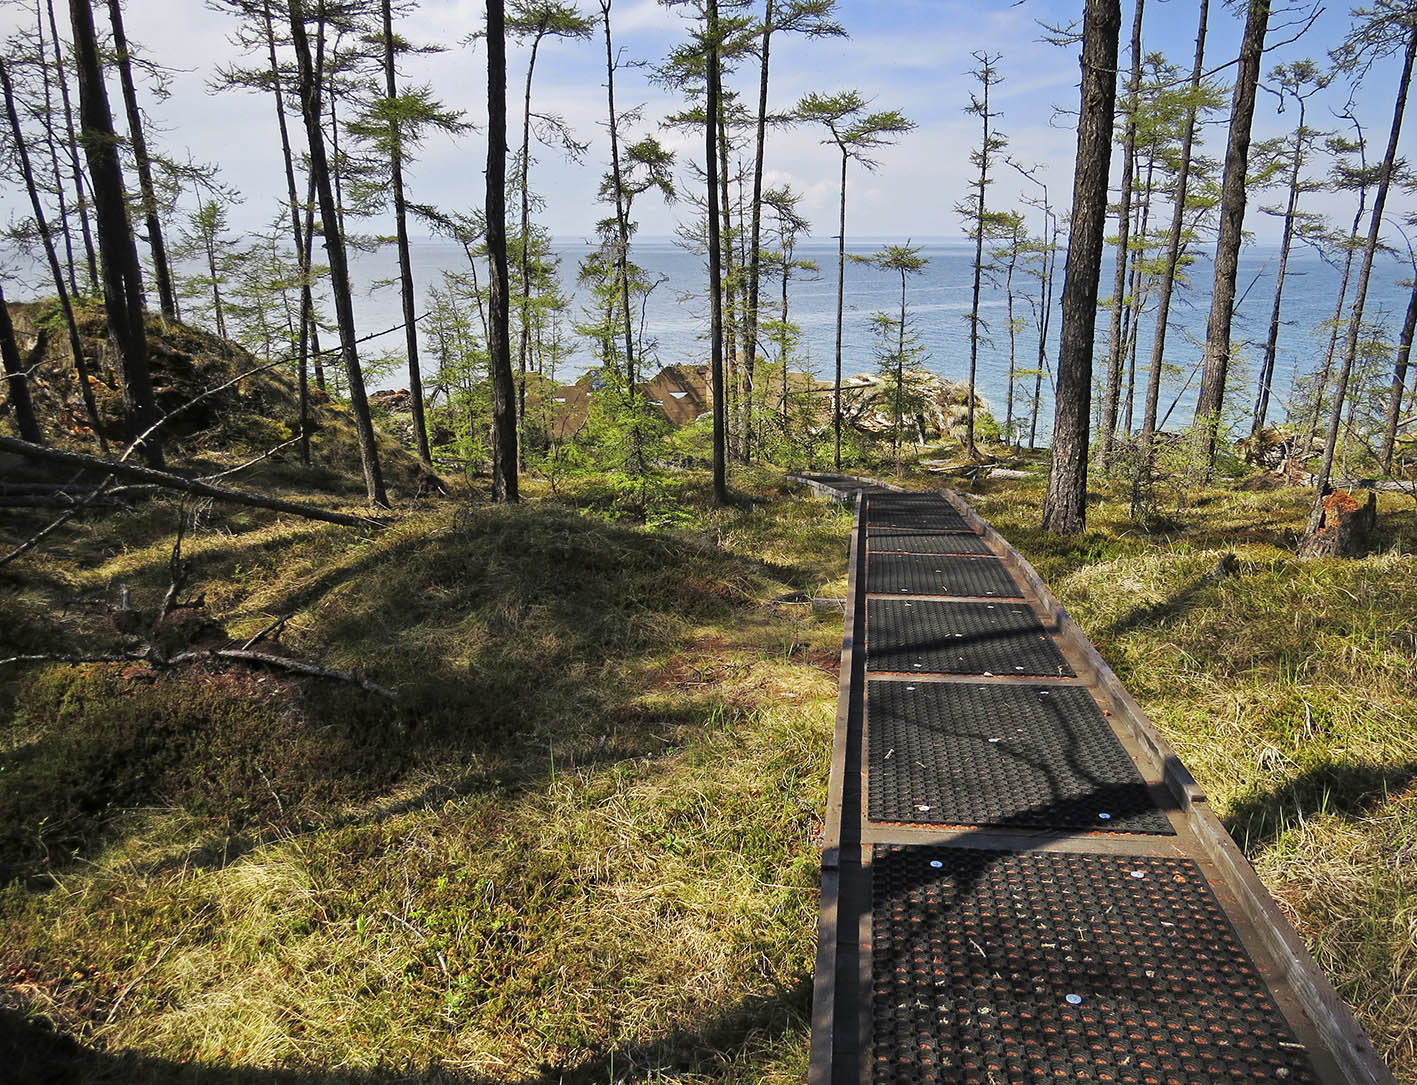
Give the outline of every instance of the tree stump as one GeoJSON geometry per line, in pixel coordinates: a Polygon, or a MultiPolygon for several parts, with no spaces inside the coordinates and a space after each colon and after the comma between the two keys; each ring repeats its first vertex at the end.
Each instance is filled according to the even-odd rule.
{"type": "Polygon", "coordinates": [[[1323,557],[1338,557],[1355,558],[1365,556],[1372,548],[1372,536],[1376,527],[1377,513],[1376,493],[1369,493],[1366,503],[1362,504],[1349,492],[1338,491],[1327,494],[1323,501],[1323,510],[1318,529],[1302,538],[1299,547],[1299,556],[1306,558],[1323,557]]]}

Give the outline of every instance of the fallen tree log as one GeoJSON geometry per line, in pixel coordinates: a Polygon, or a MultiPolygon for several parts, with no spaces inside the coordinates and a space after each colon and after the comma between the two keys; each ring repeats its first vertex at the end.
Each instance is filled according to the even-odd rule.
{"type": "Polygon", "coordinates": [[[7,451],[35,461],[91,470],[112,476],[225,502],[287,513],[309,519],[354,527],[381,527],[383,521],[329,511],[312,505],[284,500],[249,491],[212,484],[155,469],[80,453],[50,448],[7,436],[0,436],[0,451],[7,451]]]}

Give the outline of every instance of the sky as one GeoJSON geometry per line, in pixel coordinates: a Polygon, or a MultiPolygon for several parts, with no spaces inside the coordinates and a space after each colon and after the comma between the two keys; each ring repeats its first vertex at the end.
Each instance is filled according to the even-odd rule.
{"type": "MultiPolygon", "coordinates": [[[[1041,24],[1066,24],[1081,18],[1081,0],[840,0],[839,20],[851,36],[844,39],[775,38],[770,95],[773,109],[788,109],[804,92],[858,89],[879,109],[901,109],[918,127],[882,153],[875,171],[851,166],[846,232],[857,238],[953,238],[964,232],[954,206],[966,194],[971,172],[969,149],[979,140],[978,120],[964,113],[972,88],[973,52],[999,53],[1004,82],[993,93],[1011,158],[1040,167],[1056,206],[1068,205],[1076,135],[1064,111],[1077,109],[1078,48],[1044,44],[1041,24]]],[[[126,0],[127,36],[154,60],[176,68],[168,100],[146,102],[156,130],[150,134],[169,155],[215,163],[243,199],[230,213],[236,230],[258,229],[276,217],[285,189],[271,98],[252,92],[210,89],[216,67],[242,58],[230,40],[233,18],[196,0],[126,0]]],[[[423,0],[397,29],[412,42],[441,44],[445,52],[405,60],[402,78],[406,83],[428,83],[446,105],[464,110],[475,128],[459,138],[430,138],[406,173],[412,199],[457,211],[481,206],[485,159],[485,52],[465,42],[482,25],[485,10],[479,0],[423,0]]],[[[605,211],[595,193],[609,157],[604,127],[604,40],[543,44],[536,72],[534,110],[560,113],[590,148],[582,163],[569,162],[547,147],[536,151],[532,187],[546,196],[541,221],[559,238],[587,238],[605,211]]],[[[693,185],[686,161],[701,151],[699,136],[657,129],[656,121],[683,104],[650,82],[642,62],[657,63],[685,34],[682,18],[655,0],[615,0],[611,22],[623,66],[617,74],[617,107],[643,107],[642,132],[655,134],[680,157],[679,184],[693,185]]],[[[815,237],[835,236],[839,158],[812,128],[795,127],[770,134],[766,181],[796,188],[815,237]]],[[[1143,22],[1145,51],[1160,50],[1188,71],[1195,37],[1196,0],[1149,0],[1143,22]]],[[[1398,65],[1390,60],[1372,70],[1355,101],[1379,155],[1389,123],[1398,65]]],[[[1302,40],[1272,49],[1263,67],[1305,56],[1321,59],[1349,28],[1348,8],[1341,2],[1324,10],[1302,40]]],[[[1236,55],[1244,5],[1211,4],[1206,68],[1219,68],[1236,55]]],[[[641,236],[667,236],[692,210],[646,197],[635,205],[641,236]]],[[[510,141],[516,144],[527,52],[514,46],[508,56],[510,141]]],[[[1278,134],[1291,126],[1293,110],[1280,116],[1273,95],[1261,94],[1254,130],[1256,139],[1278,134]]],[[[991,206],[1014,206],[1031,185],[1005,168],[989,191],[991,206]]],[[[1262,241],[1278,240],[1278,222],[1254,210],[1279,195],[1253,197],[1245,225],[1262,241]]],[[[1328,111],[1342,106],[1350,90],[1338,84],[1311,106],[1311,124],[1336,127],[1328,111]]],[[[1310,206],[1342,218],[1353,213],[1343,196],[1314,195],[1310,206]]],[[[7,33],[32,16],[25,3],[0,9],[0,28],[7,33]]],[[[1271,22],[1271,45],[1293,36],[1292,16],[1277,11],[1271,22]]],[[[755,96],[756,72],[744,69],[731,80],[751,101],[755,96]]],[[[1224,125],[1205,131],[1211,154],[1223,153],[1224,125]]],[[[378,218],[360,226],[365,232],[391,233],[391,222],[378,218]]],[[[1134,0],[1124,0],[1123,66],[1134,0]]],[[[18,193],[5,191],[0,208],[14,215],[18,193]]],[[[1415,202],[1399,195],[1389,207],[1400,214],[1415,202]]]]}

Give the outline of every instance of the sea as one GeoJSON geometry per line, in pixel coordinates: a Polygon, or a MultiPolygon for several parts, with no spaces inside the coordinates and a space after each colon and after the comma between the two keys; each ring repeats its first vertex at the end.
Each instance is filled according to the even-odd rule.
{"type": "MultiPolygon", "coordinates": [[[[908,315],[920,348],[919,367],[950,381],[967,381],[974,244],[966,239],[849,238],[847,255],[866,258],[888,244],[917,244],[928,264],[907,282],[908,315]]],[[[706,363],[708,352],[707,271],[704,258],[668,238],[636,238],[632,257],[658,285],[645,303],[645,373],[658,365],[706,363]]],[[[1282,418],[1295,382],[1322,366],[1341,277],[1341,266],[1332,266],[1311,247],[1297,245],[1289,255],[1270,416],[1282,418]]],[[[1213,264],[1203,253],[1188,268],[1173,297],[1160,404],[1161,428],[1177,429],[1191,422],[1209,302],[1213,264]]],[[[796,254],[819,270],[799,273],[790,283],[789,316],[802,330],[791,367],[830,381],[834,367],[837,246],[835,239],[801,241],[796,254]]],[[[1279,245],[1252,243],[1241,254],[1228,401],[1235,411],[1250,409],[1269,323],[1279,259],[1279,245]]],[[[845,268],[843,374],[872,372],[877,365],[873,315],[899,312],[899,275],[848,259],[845,268]]],[[[403,354],[396,251],[392,245],[350,254],[359,335],[383,333],[362,350],[403,354]]],[[[991,413],[1002,422],[1007,408],[1010,347],[1007,295],[1001,273],[984,277],[980,303],[981,329],[976,386],[991,413]]],[[[1364,317],[1380,339],[1395,344],[1411,293],[1412,266],[1390,254],[1379,254],[1374,266],[1364,317]]],[[[445,272],[466,272],[467,259],[461,246],[438,238],[415,238],[411,245],[418,312],[424,312],[429,288],[441,286],[445,272]]],[[[1037,368],[1037,279],[1015,270],[1015,368],[1037,368]]],[[[1060,252],[1038,414],[1037,444],[1048,444],[1053,412],[1052,373],[1057,357],[1065,253],[1060,252]]],[[[582,318],[588,302],[577,271],[595,245],[587,239],[558,238],[553,246],[563,293],[571,299],[571,322],[582,318]]],[[[1141,426],[1142,397],[1154,330],[1154,315],[1147,311],[1138,328],[1135,429],[1141,426]]],[[[1098,312],[1094,380],[1105,380],[1110,315],[1106,309],[1098,312]]],[[[596,363],[587,345],[580,344],[561,368],[557,378],[569,383],[596,363]]],[[[1015,382],[1014,417],[1027,417],[1034,383],[1032,376],[1015,382]]],[[[1103,257],[1100,296],[1110,298],[1114,266],[1110,246],[1103,257]]],[[[374,381],[374,387],[399,387],[401,364],[374,381]]],[[[764,284],[763,301],[775,304],[780,290],[775,282],[764,284]]],[[[12,285],[43,282],[37,266],[12,285]]],[[[41,285],[27,291],[6,287],[16,299],[44,292],[41,285]]],[[[424,350],[425,368],[433,366],[431,351],[424,350]]]]}
{"type": "MultiPolygon", "coordinates": [[[[847,255],[866,257],[889,244],[916,244],[929,263],[907,281],[907,309],[921,349],[920,367],[950,381],[965,381],[968,377],[974,244],[966,239],[849,238],[847,255]]],[[[707,268],[703,257],[665,237],[636,239],[632,258],[657,282],[645,306],[647,372],[655,364],[705,364],[708,352],[707,268]]],[[[1343,271],[1308,246],[1292,248],[1286,274],[1270,418],[1282,418],[1296,378],[1313,373],[1323,362],[1343,271]]],[[[1159,409],[1163,428],[1178,428],[1191,422],[1210,299],[1213,264],[1202,254],[1190,266],[1173,296],[1159,409]]],[[[1278,243],[1246,245],[1240,260],[1228,399],[1238,407],[1251,408],[1271,314],[1280,253],[1278,243]]],[[[802,241],[796,255],[818,267],[791,281],[788,316],[802,329],[792,366],[830,381],[834,367],[837,245],[835,239],[802,241]]],[[[877,365],[873,315],[899,312],[899,275],[848,259],[845,269],[843,374],[871,372],[877,365]]],[[[981,332],[975,385],[990,410],[1001,422],[1006,412],[1010,347],[1006,291],[1001,273],[985,276],[981,286],[981,332]]],[[[361,336],[400,323],[396,254],[391,246],[356,254],[350,263],[361,336]]],[[[1375,261],[1364,317],[1389,344],[1396,341],[1411,292],[1412,266],[1384,253],[1375,261]]],[[[1015,364],[1017,369],[1037,369],[1038,343],[1035,312],[1024,295],[1038,296],[1037,279],[1014,270],[1015,364]]],[[[466,271],[462,248],[439,239],[418,239],[411,246],[416,290],[440,285],[444,271],[466,271]]],[[[1056,362],[1065,253],[1060,252],[1039,409],[1038,444],[1048,444],[1053,412],[1052,369],[1056,362]]],[[[590,241],[562,238],[554,243],[561,283],[577,320],[587,306],[586,292],[576,281],[581,261],[595,248],[590,241]]],[[[1135,429],[1140,429],[1144,385],[1155,326],[1153,296],[1138,328],[1135,429]]],[[[1104,309],[1098,313],[1094,378],[1104,380],[1111,314],[1104,309]]],[[[587,346],[580,346],[557,376],[568,383],[595,363],[587,346]]],[[[1014,414],[1028,414],[1034,381],[1031,377],[1016,382],[1014,414]]],[[[1110,248],[1103,258],[1100,295],[1109,298],[1115,266],[1110,248]]],[[[775,281],[763,287],[763,300],[775,303],[780,289],[775,281]]],[[[401,349],[398,334],[387,337],[390,348],[401,349]]],[[[397,386],[395,372],[382,381],[397,386]]],[[[1349,297],[1358,276],[1356,259],[1349,297]]]]}

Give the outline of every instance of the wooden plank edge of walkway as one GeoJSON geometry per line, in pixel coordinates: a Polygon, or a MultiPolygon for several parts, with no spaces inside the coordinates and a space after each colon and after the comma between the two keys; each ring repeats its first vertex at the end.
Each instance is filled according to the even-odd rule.
{"type": "MultiPolygon", "coordinates": [[[[1111,700],[1117,713],[1141,746],[1163,767],[1163,780],[1211,861],[1220,869],[1244,917],[1312,1023],[1344,1081],[1368,1085],[1396,1085],[1396,1080],[1345,1002],[1323,972],[1246,857],[1209,806],[1204,790],[1031,564],[955,491],[944,487],[938,491],[1020,576],[1042,605],[1051,631],[1091,673],[1086,675],[1111,700]]],[[[822,875],[810,1045],[809,1085],[832,1085],[834,1055],[837,1050],[837,953],[841,943],[842,829],[846,782],[846,741],[855,704],[855,689],[864,624],[866,538],[861,494],[857,492],[848,556],[848,581],[838,695],[822,849],[822,875]]],[[[787,476],[819,496],[843,502],[844,492],[806,476],[787,476]]],[[[861,483],[901,492],[902,488],[861,477],[861,483]]],[[[849,844],[859,852],[859,841],[849,844]]]]}

